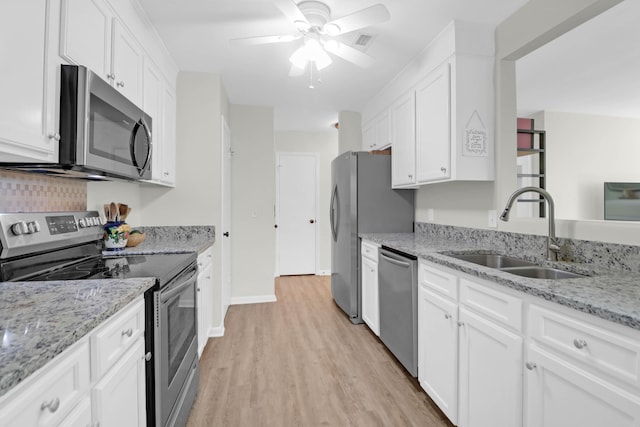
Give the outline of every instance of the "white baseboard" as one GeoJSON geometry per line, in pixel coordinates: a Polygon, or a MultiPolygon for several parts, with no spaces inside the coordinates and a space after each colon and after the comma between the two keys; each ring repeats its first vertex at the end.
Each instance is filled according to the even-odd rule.
{"type": "Polygon", "coordinates": [[[223,337],[224,335],[225,329],[224,325],[220,325],[222,326],[214,327],[210,327],[208,333],[207,337],[223,337]]]}
{"type": "Polygon", "coordinates": [[[229,305],[234,305],[251,304],[260,303],[277,302],[275,294],[270,295],[255,296],[245,297],[232,297],[229,305]]]}
{"type": "Polygon", "coordinates": [[[331,271],[329,270],[320,270],[316,272],[316,275],[321,276],[327,276],[331,275],[331,271]]]}

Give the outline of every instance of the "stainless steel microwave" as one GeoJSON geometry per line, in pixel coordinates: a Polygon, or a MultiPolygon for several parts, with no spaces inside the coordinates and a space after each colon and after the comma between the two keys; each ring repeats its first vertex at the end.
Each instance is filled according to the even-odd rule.
{"type": "Polygon", "coordinates": [[[61,65],[60,98],[59,160],[57,164],[2,164],[0,167],[5,168],[77,178],[93,179],[114,178],[129,180],[151,179],[152,129],[152,118],[104,80],[84,66],[61,65]]]}

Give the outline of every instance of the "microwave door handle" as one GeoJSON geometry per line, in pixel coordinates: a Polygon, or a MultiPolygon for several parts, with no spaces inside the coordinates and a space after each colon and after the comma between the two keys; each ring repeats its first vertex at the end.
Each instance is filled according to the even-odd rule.
{"type": "Polygon", "coordinates": [[[130,151],[133,164],[137,169],[141,176],[149,166],[152,153],[151,133],[146,122],[144,118],[140,118],[140,119],[135,125],[133,131],[131,135],[130,144],[130,151]],[[149,148],[145,161],[142,166],[139,165],[135,155],[135,142],[137,133],[140,127],[144,130],[147,142],[148,140],[149,148]]]}
{"type": "Polygon", "coordinates": [[[152,141],[152,136],[151,131],[148,125],[144,119],[143,116],[140,120],[141,125],[145,133],[149,146],[149,150],[148,150],[146,159],[142,169],[145,170],[150,166],[150,164],[152,153],[153,146],[152,141]]]}

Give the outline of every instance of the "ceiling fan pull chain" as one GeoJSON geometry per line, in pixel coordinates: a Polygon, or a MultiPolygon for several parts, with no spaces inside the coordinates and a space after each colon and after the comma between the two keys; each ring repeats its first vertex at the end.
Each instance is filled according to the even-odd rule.
{"type": "Polygon", "coordinates": [[[314,64],[315,63],[311,62],[309,64],[310,75],[310,79],[309,88],[312,89],[314,88],[313,81],[313,72],[314,64]]]}

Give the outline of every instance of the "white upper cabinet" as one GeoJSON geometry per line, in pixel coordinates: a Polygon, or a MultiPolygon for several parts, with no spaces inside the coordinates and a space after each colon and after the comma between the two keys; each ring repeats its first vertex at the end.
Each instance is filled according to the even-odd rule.
{"type": "Polygon", "coordinates": [[[152,61],[146,61],[144,71],[143,110],[151,117],[152,121],[151,125],[152,129],[152,181],[160,181],[162,176],[162,132],[157,131],[162,125],[162,88],[163,84],[159,69],[152,61]]]}
{"type": "Polygon", "coordinates": [[[493,29],[480,25],[453,22],[437,36],[420,57],[410,64],[366,106],[363,113],[365,149],[369,148],[366,144],[376,140],[375,117],[390,109],[390,141],[392,145],[392,156],[400,158],[393,161],[392,184],[393,188],[414,188],[421,185],[449,181],[486,181],[494,179],[494,156],[493,123],[494,110],[493,80],[494,48],[493,29]],[[409,120],[409,104],[412,109],[413,117],[409,120]]]}
{"type": "Polygon", "coordinates": [[[0,161],[7,162],[39,161],[56,162],[58,157],[57,86],[57,76],[59,60],[57,53],[57,40],[59,3],[52,1],[21,1],[3,5],[3,11],[0,15],[0,54],[2,58],[0,88],[0,161]]]}
{"type": "Polygon", "coordinates": [[[162,115],[163,119],[163,125],[162,130],[163,134],[162,143],[162,174],[161,181],[166,184],[174,185],[176,181],[175,166],[176,140],[176,94],[174,88],[165,85],[163,89],[162,105],[163,109],[162,115]]]}
{"type": "Polygon", "coordinates": [[[451,167],[451,104],[450,95],[451,87],[450,83],[451,67],[448,61],[429,74],[416,88],[416,163],[417,183],[421,184],[436,180],[442,180],[450,177],[451,167]]]}
{"type": "Polygon", "coordinates": [[[107,81],[111,83],[111,61],[112,27],[113,14],[103,0],[63,0],[61,18],[60,55],[72,63],[86,66],[107,81]]]}
{"type": "Polygon", "coordinates": [[[411,186],[415,185],[415,98],[412,90],[399,98],[392,106],[390,110],[391,124],[391,137],[393,146],[392,150],[392,187],[396,187],[411,186]]]}
{"type": "Polygon", "coordinates": [[[363,126],[363,150],[367,151],[372,150],[381,150],[391,147],[390,110],[385,110],[367,124],[363,126]]]}
{"type": "Polygon", "coordinates": [[[123,25],[119,21],[114,19],[113,24],[112,72],[113,82],[114,86],[129,99],[138,105],[141,105],[143,85],[142,84],[143,72],[144,54],[139,44],[123,25]]]}

